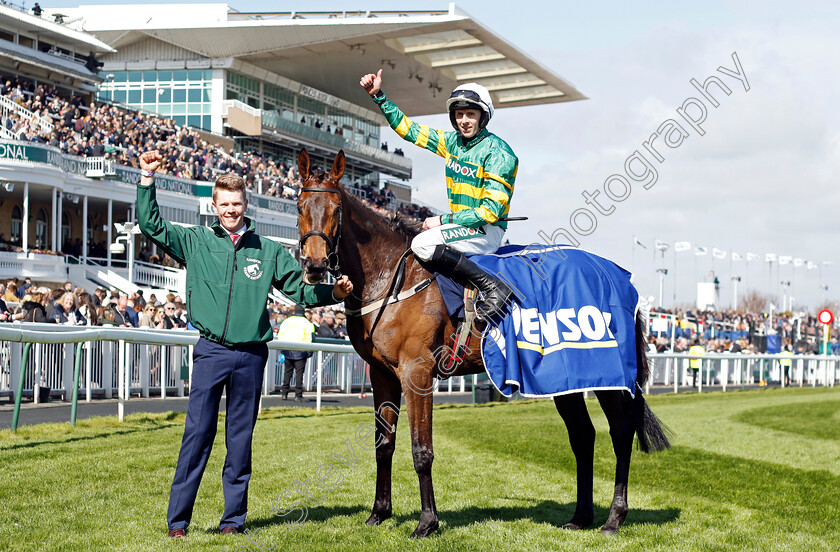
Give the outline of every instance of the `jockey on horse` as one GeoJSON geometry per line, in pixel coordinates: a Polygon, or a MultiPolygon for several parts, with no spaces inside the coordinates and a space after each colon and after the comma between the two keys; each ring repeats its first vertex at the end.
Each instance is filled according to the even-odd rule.
{"type": "Polygon", "coordinates": [[[423,231],[412,240],[411,249],[417,259],[432,271],[441,273],[464,285],[471,284],[483,293],[484,299],[475,306],[486,318],[504,313],[507,304],[513,297],[513,291],[504,281],[486,272],[463,254],[492,254],[500,247],[507,226],[506,217],[509,211],[519,160],[506,142],[485,129],[494,112],[492,100],[486,88],[474,83],[459,85],[445,103],[455,132],[433,129],[410,120],[396,105],[389,101],[381,89],[382,69],[376,74],[365,74],[359,82],[380,108],[392,129],[402,138],[445,158],[448,196],[452,213],[426,218],[422,224],[423,231]]]}

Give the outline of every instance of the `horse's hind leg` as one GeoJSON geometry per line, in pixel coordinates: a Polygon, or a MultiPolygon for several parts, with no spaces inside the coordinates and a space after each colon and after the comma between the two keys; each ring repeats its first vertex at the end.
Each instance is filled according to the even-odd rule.
{"type": "Polygon", "coordinates": [[[596,391],[596,395],[607,418],[616,459],[615,487],[614,494],[608,518],[601,529],[601,533],[607,535],[613,535],[617,533],[621,524],[625,519],[629,509],[627,499],[627,488],[629,476],[629,470],[635,429],[630,395],[625,391],[596,391]]]}
{"type": "Polygon", "coordinates": [[[554,398],[557,410],[566,425],[572,450],[575,456],[577,471],[577,502],[575,512],[571,520],[562,527],[566,529],[580,529],[591,525],[594,519],[593,494],[593,463],[595,432],[582,393],[558,396],[554,398]]]}
{"type": "Polygon", "coordinates": [[[391,517],[392,513],[391,481],[392,475],[392,460],[395,447],[396,431],[401,399],[401,386],[397,377],[381,368],[371,367],[370,374],[374,397],[375,415],[376,455],[377,470],[376,483],[376,492],[372,512],[366,523],[370,526],[374,526],[391,517]]]}

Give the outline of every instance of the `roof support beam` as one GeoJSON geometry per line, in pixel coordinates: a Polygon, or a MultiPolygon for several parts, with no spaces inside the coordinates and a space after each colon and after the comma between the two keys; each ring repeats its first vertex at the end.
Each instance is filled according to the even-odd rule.
{"type": "Polygon", "coordinates": [[[446,67],[476,63],[501,60],[505,59],[505,55],[498,53],[490,53],[482,55],[461,58],[445,59],[432,62],[431,65],[433,68],[446,67]]]}
{"type": "Polygon", "coordinates": [[[477,79],[526,73],[528,71],[521,67],[515,66],[517,67],[509,67],[490,69],[484,71],[478,70],[474,70],[471,72],[466,72],[456,73],[456,80],[462,81],[465,80],[475,80],[477,79]]]}
{"type": "Polygon", "coordinates": [[[438,51],[475,46],[479,46],[483,43],[479,39],[475,38],[447,41],[441,41],[418,45],[414,46],[404,47],[403,52],[410,55],[421,54],[425,54],[438,51]]]}

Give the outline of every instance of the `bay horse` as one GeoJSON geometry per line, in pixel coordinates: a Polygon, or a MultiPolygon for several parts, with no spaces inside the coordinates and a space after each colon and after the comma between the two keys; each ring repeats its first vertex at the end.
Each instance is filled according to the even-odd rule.
{"type": "MultiPolygon", "coordinates": [[[[473,348],[446,374],[439,356],[453,346],[452,337],[456,330],[446,311],[438,286],[433,282],[418,293],[399,302],[382,306],[363,316],[348,315],[348,336],[359,355],[369,364],[376,418],[376,490],[372,511],[366,523],[372,527],[392,516],[391,474],[401,393],[405,394],[414,466],[419,479],[421,503],[420,520],[411,537],[426,537],[439,526],[431,474],[433,458],[432,427],[434,378],[483,373],[484,367],[478,346],[473,348]]],[[[411,239],[419,232],[399,216],[382,216],[339,184],[346,166],[343,150],[337,154],[329,173],[310,170],[310,158],[304,149],[299,153],[298,166],[303,183],[298,200],[301,263],[305,283],[319,283],[328,272],[348,274],[355,291],[344,300],[347,310],[351,313],[370,303],[399,291],[395,272],[400,261],[405,260],[405,288],[427,280],[432,275],[407,253],[411,239]]],[[[639,446],[645,453],[670,447],[661,425],[646,404],[641,392],[648,377],[644,328],[638,315],[636,319],[637,392],[633,398],[628,391],[608,390],[594,392],[608,420],[616,459],[615,488],[609,515],[600,532],[607,534],[617,533],[628,512],[627,487],[634,434],[639,435],[639,446]]],[[[577,502],[574,515],[562,528],[581,529],[594,523],[593,468],[595,432],[581,392],[554,397],[556,408],[566,425],[577,468],[577,502]]]]}

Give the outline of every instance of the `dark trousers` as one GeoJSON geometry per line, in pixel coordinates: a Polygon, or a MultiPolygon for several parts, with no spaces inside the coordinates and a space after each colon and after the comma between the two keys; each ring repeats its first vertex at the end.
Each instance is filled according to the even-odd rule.
{"type": "Polygon", "coordinates": [[[195,347],[193,369],[185,428],[175,474],[171,490],[167,518],[169,529],[185,528],[189,525],[198,488],[211,451],[218,423],[218,412],[222,393],[226,388],[225,442],[227,451],[222,477],[225,506],[219,527],[232,526],[240,528],[244,525],[247,509],[247,494],[251,471],[251,447],[253,431],[257,416],[264,369],[268,354],[266,344],[230,348],[201,338],[195,347]]]}
{"type": "Polygon", "coordinates": [[[303,377],[307,360],[306,358],[300,359],[290,359],[287,357],[285,361],[285,369],[283,383],[281,387],[281,392],[285,397],[288,393],[293,372],[295,375],[295,397],[303,397],[303,377]]]}

